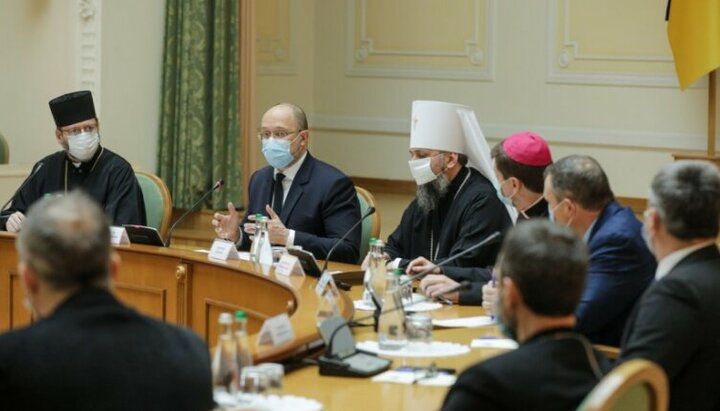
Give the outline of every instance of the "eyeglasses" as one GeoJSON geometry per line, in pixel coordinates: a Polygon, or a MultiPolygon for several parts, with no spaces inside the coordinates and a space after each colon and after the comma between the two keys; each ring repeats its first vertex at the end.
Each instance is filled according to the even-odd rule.
{"type": "Polygon", "coordinates": [[[265,129],[259,129],[257,135],[258,139],[261,141],[267,140],[271,138],[280,139],[286,139],[290,136],[304,131],[304,130],[289,131],[287,130],[281,129],[273,131],[265,129]]]}
{"type": "Polygon", "coordinates": [[[70,128],[71,129],[63,129],[61,130],[64,134],[72,136],[76,136],[84,132],[87,133],[91,133],[97,130],[97,125],[86,125],[86,126],[70,128]]]}

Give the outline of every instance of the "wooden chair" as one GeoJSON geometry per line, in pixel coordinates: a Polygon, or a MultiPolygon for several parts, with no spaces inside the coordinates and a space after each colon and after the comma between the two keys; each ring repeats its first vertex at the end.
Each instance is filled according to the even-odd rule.
{"type": "Polygon", "coordinates": [[[142,191],[147,219],[147,225],[156,228],[159,232],[162,238],[166,238],[172,216],[172,202],[170,193],[166,185],[160,178],[153,174],[141,171],[136,171],[135,174],[142,191]]]}
{"type": "Polygon", "coordinates": [[[368,251],[370,238],[374,237],[377,238],[380,234],[380,214],[377,209],[374,196],[367,190],[356,185],[355,187],[360,205],[361,216],[371,207],[375,207],[376,210],[372,217],[365,220],[362,224],[362,231],[358,264],[361,264],[368,251]]]}
{"type": "Polygon", "coordinates": [[[664,371],[653,362],[641,359],[634,359],[620,365],[607,374],[600,382],[588,395],[578,409],[578,411],[666,411],[668,407],[668,382],[664,371]]]}
{"type": "Polygon", "coordinates": [[[4,136],[0,132],[0,164],[8,164],[9,160],[9,146],[4,136]]]}

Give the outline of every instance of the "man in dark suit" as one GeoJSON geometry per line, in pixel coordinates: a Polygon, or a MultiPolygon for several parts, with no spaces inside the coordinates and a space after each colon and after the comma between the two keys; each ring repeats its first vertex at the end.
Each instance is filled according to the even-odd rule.
{"type": "Polygon", "coordinates": [[[644,233],[658,261],[655,283],[645,292],[628,321],[621,347],[621,362],[638,357],[658,363],[664,370],[670,383],[670,410],[720,410],[720,396],[717,384],[720,368],[720,255],[716,243],[719,231],[720,199],[720,176],[716,167],[710,163],[684,161],[670,164],[662,169],[653,180],[644,223],[644,233]]]}
{"type": "Polygon", "coordinates": [[[442,407],[444,411],[477,409],[488,410],[574,410],[603,376],[609,365],[606,359],[596,351],[585,337],[573,330],[575,320],[574,311],[583,289],[586,275],[588,256],[583,241],[570,230],[542,219],[534,219],[512,229],[503,245],[497,269],[498,297],[496,301],[498,318],[507,334],[521,343],[518,349],[476,364],[464,371],[450,390],[442,407]]]}
{"type": "MultiPolygon", "coordinates": [[[[235,241],[240,249],[249,250],[256,227],[254,221],[256,213],[265,214],[271,218],[268,229],[270,241],[274,245],[289,246],[298,245],[311,252],[318,258],[325,259],[330,249],[360,218],[360,209],[353,183],[347,176],[337,169],[313,157],[308,151],[309,133],[306,115],[300,107],[289,103],[282,103],[272,107],[264,114],[258,137],[261,141],[263,154],[270,165],[255,172],[249,181],[248,206],[241,224],[239,214],[232,203],[228,203],[228,214],[215,213],[212,223],[219,237],[235,241]]],[[[335,248],[331,260],[357,264],[361,231],[358,226],[335,248]]]]}
{"type": "Polygon", "coordinates": [[[31,207],[17,240],[20,261],[18,269],[28,305],[33,310],[36,321],[30,326],[0,335],[0,407],[5,410],[206,410],[214,408],[209,355],[206,345],[192,332],[148,318],[122,305],[110,292],[112,278],[119,270],[119,257],[111,252],[108,219],[100,208],[86,195],[77,191],[65,196],[45,197],[31,207]]]}
{"type": "Polygon", "coordinates": [[[587,245],[590,256],[587,283],[576,312],[578,320],[577,329],[595,343],[618,346],[625,323],[636,302],[652,280],[656,266],[655,260],[642,239],[641,224],[630,209],[621,207],[615,200],[607,178],[599,163],[591,157],[574,155],[561,159],[546,169],[545,174],[544,195],[549,204],[551,218],[558,223],[567,225],[582,236],[587,245]]]}

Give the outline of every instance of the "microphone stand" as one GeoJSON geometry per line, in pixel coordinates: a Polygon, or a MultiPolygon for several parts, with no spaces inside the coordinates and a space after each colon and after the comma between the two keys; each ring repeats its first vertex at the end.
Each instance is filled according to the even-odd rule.
{"type": "Polygon", "coordinates": [[[189,208],[187,209],[185,213],[178,218],[172,225],[168,231],[168,235],[165,241],[164,246],[169,247],[171,242],[171,238],[174,231],[178,224],[188,215],[200,204],[206,199],[216,190],[224,186],[224,180],[220,179],[214,184],[212,188],[208,191],[197,201],[189,208]]]}

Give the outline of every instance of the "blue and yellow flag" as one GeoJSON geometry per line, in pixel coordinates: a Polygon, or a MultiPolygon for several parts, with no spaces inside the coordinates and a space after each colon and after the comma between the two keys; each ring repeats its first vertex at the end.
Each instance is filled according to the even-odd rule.
{"type": "Polygon", "coordinates": [[[684,90],[702,76],[720,67],[720,0],[673,0],[669,3],[667,32],[674,58],[677,74],[681,89],[684,90]]]}

